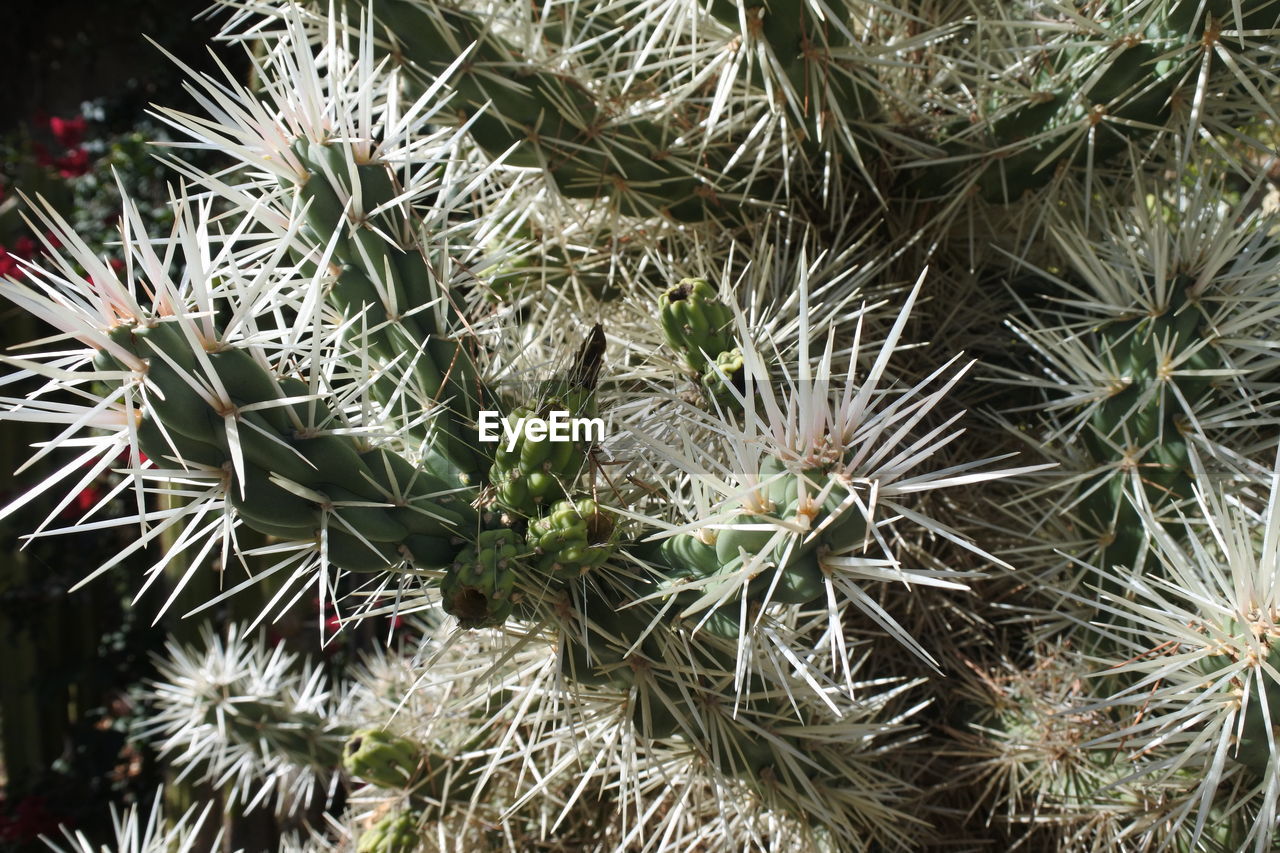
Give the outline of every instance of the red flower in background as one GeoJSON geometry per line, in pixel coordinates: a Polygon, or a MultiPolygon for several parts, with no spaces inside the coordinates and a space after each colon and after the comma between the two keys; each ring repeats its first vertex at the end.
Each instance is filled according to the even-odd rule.
{"type": "Polygon", "coordinates": [[[72,119],[65,119],[58,117],[49,118],[49,127],[56,140],[66,148],[70,149],[78,147],[83,141],[86,129],[86,119],[82,116],[77,116],[72,119]]]}
{"type": "Polygon", "coordinates": [[[71,178],[80,176],[87,173],[90,169],[89,152],[84,148],[76,148],[62,157],[56,159],[53,164],[57,167],[60,175],[64,178],[71,178]]]}
{"type": "Polygon", "coordinates": [[[42,142],[32,142],[32,148],[36,161],[41,166],[55,168],[63,179],[77,177],[88,172],[90,163],[88,151],[82,145],[86,129],[86,121],[82,115],[71,119],[65,119],[54,117],[47,119],[50,131],[55,140],[65,151],[61,156],[55,157],[42,142]]]}
{"type": "Polygon", "coordinates": [[[12,844],[32,844],[43,834],[48,835],[56,832],[61,820],[49,811],[45,797],[33,795],[18,801],[10,813],[0,815],[0,842],[12,844]]]}
{"type": "MultiPolygon", "coordinates": [[[[44,247],[26,235],[21,235],[17,239],[11,249],[0,243],[0,278],[9,277],[18,280],[24,278],[24,271],[18,263],[19,259],[26,260],[31,260],[44,253],[44,247]]],[[[60,244],[55,235],[50,232],[45,236],[56,249],[60,244]]]]}
{"type": "Polygon", "coordinates": [[[43,167],[49,167],[53,165],[53,158],[48,149],[45,145],[39,142],[31,143],[37,164],[43,167]]]}
{"type": "Polygon", "coordinates": [[[0,278],[8,277],[15,279],[22,279],[23,273],[17,262],[18,254],[12,254],[4,245],[0,245],[0,278]]]}

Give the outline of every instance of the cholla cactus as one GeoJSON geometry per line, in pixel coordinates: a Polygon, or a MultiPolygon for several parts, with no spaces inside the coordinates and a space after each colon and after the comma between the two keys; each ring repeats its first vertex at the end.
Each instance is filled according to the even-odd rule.
{"type": "Polygon", "coordinates": [[[147,698],[153,710],[139,734],[152,742],[172,766],[181,769],[177,780],[190,776],[224,791],[229,801],[244,803],[249,809],[266,802],[284,812],[308,805],[314,795],[322,798],[333,791],[343,743],[351,731],[339,719],[341,699],[331,696],[322,669],[298,665],[295,655],[246,639],[234,625],[225,640],[205,632],[203,648],[193,649],[170,645],[168,658],[158,663],[158,679],[147,698]]]}
{"type": "Polygon", "coordinates": [[[6,401],[7,417],[54,423],[84,451],[33,495],[127,457],[141,550],[164,534],[173,541],[145,584],[189,554],[180,589],[212,555],[233,578],[220,601],[270,577],[269,619],[310,586],[349,614],[433,613],[420,647],[382,661],[374,695],[329,705],[318,675],[232,635],[202,653],[177,651],[156,689],[167,752],[252,803],[312,789],[344,763],[351,802],[331,833],[370,851],[559,845],[563,849],[908,849],[929,844],[966,802],[999,839],[1066,849],[1272,845],[1277,797],[1269,580],[1274,513],[1275,231],[1243,174],[1274,133],[1270,71],[1280,7],[1147,0],[1084,10],[981,4],[711,3],[647,0],[589,9],[575,3],[308,2],[233,2],[223,37],[255,43],[255,88],[203,77],[192,82],[207,115],[164,114],[181,134],[234,160],[215,174],[184,167],[170,236],[150,239],[136,211],[124,212],[124,271],[103,264],[50,212],[62,253],[3,292],[59,330],[51,346],[11,362],[37,389],[6,401]],[[966,348],[992,362],[1003,389],[981,401],[1001,429],[962,438],[966,348]],[[1241,523],[1265,508],[1268,525],[1256,571],[1211,569],[1256,553],[1241,523]],[[551,435],[554,414],[602,422],[602,434],[551,435]],[[938,675],[968,662],[983,689],[955,691],[938,675]],[[1038,457],[1004,467],[1013,433],[1038,457]],[[506,425],[495,443],[481,439],[496,412],[506,425]]]}
{"type": "MultiPolygon", "coordinates": [[[[193,853],[198,849],[200,829],[210,817],[212,802],[197,812],[195,807],[174,821],[167,821],[162,806],[162,792],[158,791],[149,811],[144,816],[136,803],[122,815],[112,812],[112,823],[115,837],[113,849],[122,853],[166,853],[171,850],[180,853],[193,853]]],[[[81,832],[73,832],[63,827],[64,839],[72,846],[64,847],[49,838],[44,839],[50,848],[61,853],[100,853],[108,847],[96,846],[81,832]]],[[[215,845],[221,844],[221,832],[212,839],[215,845]]]]}

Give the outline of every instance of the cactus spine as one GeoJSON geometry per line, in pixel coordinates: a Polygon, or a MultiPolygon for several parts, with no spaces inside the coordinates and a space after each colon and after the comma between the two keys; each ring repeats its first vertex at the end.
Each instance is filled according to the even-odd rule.
{"type": "Polygon", "coordinates": [[[920,849],[957,836],[994,849],[1268,849],[1280,806],[1274,726],[1280,485],[1275,454],[1275,219],[1258,200],[1264,150],[1273,153],[1277,5],[1155,0],[1065,8],[984,3],[624,2],[615,5],[252,0],[234,5],[225,36],[260,44],[261,88],[198,80],[211,120],[169,115],[192,138],[240,158],[230,173],[187,175],[230,208],[224,215],[180,194],[170,240],[148,240],[127,211],[128,268],[117,276],[50,216],[67,261],[5,294],[60,329],[60,346],[11,363],[46,386],[3,403],[8,417],[59,422],[105,466],[128,446],[143,546],[170,529],[183,550],[242,552],[238,528],[269,536],[270,570],[362,614],[430,612],[445,641],[420,641],[399,694],[412,719],[389,735],[385,719],[327,728],[324,702],[286,710],[264,690],[193,718],[207,738],[269,744],[253,764],[282,783],[295,763],[339,762],[330,734],[346,734],[357,849],[393,851],[427,843],[525,848],[555,839],[565,849],[920,849]],[[561,442],[525,431],[491,449],[478,441],[479,419],[492,410],[517,423],[558,412],[611,419],[608,437],[561,442]],[[178,484],[188,502],[159,514],[145,509],[156,479],[178,484]],[[993,383],[964,383],[958,350],[976,352],[993,383]],[[510,391],[523,363],[541,372],[510,391]],[[1032,457],[999,469],[1014,448],[1032,457]]]}

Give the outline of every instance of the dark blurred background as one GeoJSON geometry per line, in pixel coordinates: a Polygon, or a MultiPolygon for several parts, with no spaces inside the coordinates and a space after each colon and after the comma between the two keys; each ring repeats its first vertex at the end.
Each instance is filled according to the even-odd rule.
{"type": "MultiPolygon", "coordinates": [[[[40,114],[71,115],[78,112],[83,101],[104,100],[111,120],[125,121],[141,112],[152,102],[183,108],[192,103],[182,90],[182,74],[145,38],[149,36],[196,70],[211,71],[216,67],[209,54],[210,41],[227,12],[213,9],[207,0],[6,0],[0,6],[0,127],[1,134],[40,114]]],[[[218,55],[237,72],[247,67],[239,48],[216,47],[218,55]]]]}
{"type": "MultiPolygon", "coordinates": [[[[149,751],[129,734],[139,712],[137,694],[153,672],[151,656],[194,626],[154,621],[158,599],[130,603],[156,553],[142,554],[75,593],[70,588],[137,535],[136,528],[36,540],[20,549],[20,536],[34,530],[78,478],[74,476],[20,512],[0,520],[0,852],[44,850],[39,835],[59,836],[59,824],[84,832],[95,845],[113,843],[108,807],[149,802],[164,775],[149,751]]],[[[147,35],[197,71],[221,74],[209,50],[226,13],[201,0],[0,0],[0,289],[29,277],[24,265],[48,254],[49,228],[23,218],[31,213],[22,197],[43,196],[87,243],[118,268],[123,264],[115,224],[121,208],[117,180],[138,203],[145,221],[160,233],[173,221],[166,200],[174,174],[158,166],[151,142],[165,135],[165,127],[145,114],[152,103],[198,112],[182,85],[186,75],[146,39],[147,35]]],[[[31,445],[50,439],[57,430],[0,420],[0,508],[71,458],[56,453],[16,477],[11,473],[32,455],[31,445]]],[[[50,334],[31,317],[0,298],[0,350],[50,334]]],[[[81,488],[53,525],[73,524],[120,481],[106,473],[81,488]]],[[[242,48],[212,44],[213,51],[239,80],[249,68],[242,48]]],[[[207,154],[177,151],[183,158],[209,166],[207,154]]],[[[19,397],[27,388],[7,383],[0,393],[19,397]]],[[[202,792],[173,788],[174,794],[198,801],[202,792]]],[[[127,514],[123,503],[102,516],[127,514]]]]}

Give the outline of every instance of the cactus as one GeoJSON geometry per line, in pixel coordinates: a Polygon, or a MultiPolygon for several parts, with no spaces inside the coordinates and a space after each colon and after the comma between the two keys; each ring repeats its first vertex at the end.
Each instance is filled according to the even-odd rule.
{"type": "Polygon", "coordinates": [[[341,763],[345,726],[332,715],[339,703],[330,694],[322,671],[297,665],[296,656],[279,647],[270,649],[246,636],[238,626],[232,626],[225,637],[216,637],[206,626],[200,647],[194,648],[169,643],[167,658],[158,663],[159,678],[148,695],[154,711],[138,732],[187,775],[225,786],[228,801],[249,804],[274,801],[273,806],[283,813],[323,792],[341,763]]]}
{"type": "MultiPolygon", "coordinates": [[[[363,850],[561,846],[565,849],[926,849],[947,840],[996,849],[1266,849],[1276,842],[1276,491],[1276,219],[1256,197],[1276,122],[1268,104],[1278,5],[1143,1],[1066,10],[978,3],[796,3],[443,4],[430,0],[330,4],[260,0],[236,5],[222,35],[257,44],[259,90],[201,76],[195,83],[212,117],[166,114],[184,134],[238,159],[226,174],[187,169],[189,184],[228,206],[218,215],[186,188],[176,196],[173,234],[151,240],[126,209],[124,272],[103,265],[50,213],[63,255],[4,293],[60,331],[58,344],[10,363],[42,387],[4,402],[7,418],[59,422],[99,470],[128,449],[142,547],[169,530],[177,553],[265,556],[284,584],[268,611],[308,586],[335,596],[350,622],[384,613],[430,613],[382,695],[345,694],[341,709],[287,707],[259,685],[202,707],[198,730],[219,746],[206,772],[269,800],[296,767],[346,767],[352,798],[332,832],[363,850]],[[492,445],[480,437],[495,412],[513,426],[558,412],[608,421],[607,435],[564,441],[526,430],[492,445]],[[160,513],[147,509],[156,480],[177,485],[186,503],[160,513]]],[[[157,712],[175,762],[197,764],[170,711],[157,712]]]]}
{"type": "Polygon", "coordinates": [[[719,299],[714,288],[704,279],[685,279],[662,294],[658,307],[660,320],[667,343],[683,356],[689,370],[696,374],[707,372],[708,361],[715,362],[721,354],[731,350],[734,344],[732,333],[733,315],[728,306],[719,299]]]}
{"type": "Polygon", "coordinates": [[[528,544],[538,558],[537,563],[539,570],[558,580],[571,580],[592,569],[596,568],[609,558],[614,549],[613,534],[616,529],[616,521],[609,511],[599,506],[592,500],[583,498],[577,501],[562,501],[552,506],[545,516],[535,520],[529,525],[528,544]]]}
{"type": "Polygon", "coordinates": [[[344,744],[343,767],[348,773],[365,781],[390,789],[408,787],[416,774],[421,758],[422,748],[410,739],[377,729],[356,731],[344,744]]]}
{"type": "Polygon", "coordinates": [[[489,474],[499,505],[528,518],[536,517],[539,510],[571,495],[586,463],[585,448],[580,440],[553,441],[551,436],[531,437],[523,427],[524,422],[559,411],[572,418],[591,416],[596,413],[594,393],[605,343],[603,330],[596,324],[566,374],[540,384],[529,406],[515,407],[505,418],[516,433],[515,440],[497,448],[489,474]]]}
{"type": "Polygon", "coordinates": [[[412,811],[398,813],[389,813],[372,826],[369,830],[360,835],[356,850],[360,853],[412,853],[420,848],[420,837],[419,828],[420,816],[412,811]]]}
{"type": "MultiPolygon", "coordinates": [[[[1192,131],[1202,118],[1191,104],[1210,98],[1219,100],[1214,120],[1243,124],[1263,105],[1258,90],[1230,69],[1255,63],[1266,49],[1268,32],[1280,25],[1280,5],[1268,1],[1237,8],[1230,2],[1159,1],[1136,5],[1112,4],[1087,24],[1091,38],[1074,31],[1028,46],[1015,28],[991,27],[973,58],[1008,79],[1009,87],[993,86],[975,106],[988,120],[984,122],[956,121],[943,141],[950,156],[984,157],[986,168],[959,171],[960,180],[991,202],[1008,203],[1045,186],[1068,167],[1085,167],[1087,172],[1117,159],[1130,144],[1146,145],[1151,137],[1180,130],[1188,110],[1192,131]]],[[[929,168],[925,191],[957,173],[951,164],[929,168]]]]}
{"type": "Polygon", "coordinates": [[[520,540],[511,529],[483,530],[478,536],[475,545],[464,550],[455,564],[451,566],[441,584],[444,610],[458,618],[460,625],[465,628],[473,628],[503,625],[512,612],[517,571],[516,562],[522,550],[520,540]]]}

